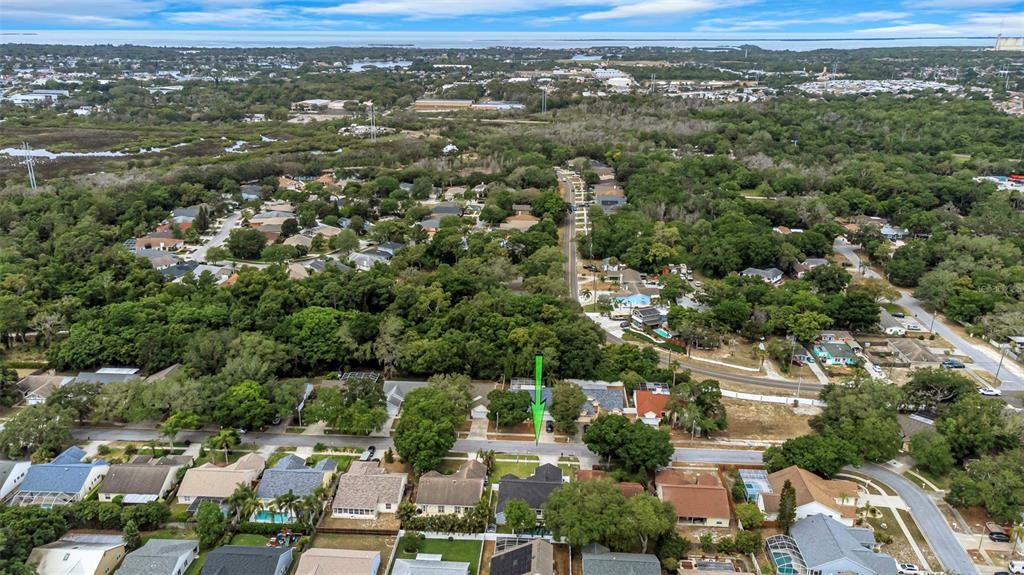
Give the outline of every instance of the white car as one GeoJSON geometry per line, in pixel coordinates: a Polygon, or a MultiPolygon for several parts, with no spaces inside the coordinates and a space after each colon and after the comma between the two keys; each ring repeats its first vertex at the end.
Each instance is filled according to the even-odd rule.
{"type": "Polygon", "coordinates": [[[984,396],[988,396],[992,397],[1001,396],[1002,392],[998,389],[990,387],[983,387],[979,389],[979,393],[984,396]]]}
{"type": "Polygon", "coordinates": [[[916,575],[922,572],[916,564],[904,563],[906,564],[898,564],[898,573],[901,575],[916,575]]]}
{"type": "Polygon", "coordinates": [[[1008,570],[1012,573],[1018,575],[1024,575],[1024,561],[1011,561],[1008,566],[1008,570]]]}

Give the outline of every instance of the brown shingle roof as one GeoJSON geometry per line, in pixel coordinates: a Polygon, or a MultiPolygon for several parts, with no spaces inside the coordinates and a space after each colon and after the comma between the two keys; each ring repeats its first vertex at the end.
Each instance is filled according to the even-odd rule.
{"type": "MultiPolygon", "coordinates": [[[[624,497],[629,498],[644,493],[645,489],[641,484],[633,482],[616,482],[612,484],[622,493],[624,497]]],[[[578,470],[576,476],[576,480],[580,482],[606,479],[606,472],[599,470],[578,470]]]]}
{"type": "Polygon", "coordinates": [[[775,513],[778,509],[779,500],[785,481],[789,480],[793,487],[796,495],[796,504],[800,506],[813,502],[817,502],[839,512],[842,517],[851,518],[857,514],[855,506],[836,503],[844,497],[855,498],[858,493],[858,485],[854,482],[842,480],[827,480],[796,466],[792,466],[768,475],[768,481],[772,488],[772,493],[762,493],[766,511],[775,513]]]}
{"type": "Polygon", "coordinates": [[[678,517],[723,518],[730,518],[730,510],[728,493],[717,476],[711,473],[690,473],[675,469],[667,468],[657,472],[655,478],[661,500],[671,503],[675,509],[678,517]]]}
{"type": "Polygon", "coordinates": [[[472,506],[482,497],[486,468],[477,461],[468,461],[462,464],[457,472],[451,475],[443,475],[434,471],[424,474],[419,481],[416,499],[417,504],[432,505],[443,505],[472,506]]]}

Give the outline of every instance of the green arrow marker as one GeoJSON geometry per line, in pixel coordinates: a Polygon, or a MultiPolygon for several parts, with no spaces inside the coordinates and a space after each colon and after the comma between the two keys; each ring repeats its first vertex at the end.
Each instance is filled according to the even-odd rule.
{"type": "Polygon", "coordinates": [[[535,430],[535,440],[538,445],[543,422],[544,404],[541,394],[542,382],[542,367],[543,359],[540,354],[535,357],[535,390],[534,399],[531,405],[532,417],[535,430]]]}

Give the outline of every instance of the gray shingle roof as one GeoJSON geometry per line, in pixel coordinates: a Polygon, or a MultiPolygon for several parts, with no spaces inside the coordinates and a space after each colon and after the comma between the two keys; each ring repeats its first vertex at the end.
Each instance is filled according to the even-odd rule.
{"type": "Polygon", "coordinates": [[[332,459],[321,460],[314,468],[307,468],[305,460],[295,455],[289,454],[277,462],[274,467],[265,471],[256,491],[258,498],[271,499],[290,491],[295,495],[302,497],[312,493],[315,489],[323,484],[325,473],[335,470],[338,463],[332,459]]]}
{"type": "Polygon", "coordinates": [[[198,540],[174,540],[150,539],[144,546],[131,553],[127,554],[120,568],[116,571],[114,575],[175,575],[174,569],[182,555],[190,555],[198,550],[198,540]]]}
{"type": "Polygon", "coordinates": [[[208,554],[200,575],[274,575],[277,566],[283,555],[290,555],[286,562],[290,563],[291,549],[227,545],[213,550],[208,554]]]}
{"type": "Polygon", "coordinates": [[[791,530],[791,536],[797,545],[809,571],[827,563],[844,558],[854,561],[874,573],[880,575],[896,575],[897,565],[893,558],[884,554],[876,553],[864,545],[874,545],[874,539],[870,530],[847,527],[827,516],[818,514],[807,517],[794,524],[791,530]]]}
{"type": "Polygon", "coordinates": [[[556,466],[549,464],[544,464],[537,468],[532,476],[525,479],[509,474],[500,479],[499,496],[496,512],[503,512],[507,501],[514,499],[522,499],[533,509],[541,509],[553,491],[562,485],[562,471],[556,466]]]}
{"type": "Polygon", "coordinates": [[[602,546],[595,544],[590,544],[583,549],[582,558],[583,575],[661,575],[661,563],[655,555],[632,553],[614,553],[602,546]]]}
{"type": "Polygon", "coordinates": [[[99,489],[99,493],[110,494],[136,494],[159,495],[169,473],[176,472],[178,467],[172,466],[141,464],[119,464],[111,466],[99,489]]]}

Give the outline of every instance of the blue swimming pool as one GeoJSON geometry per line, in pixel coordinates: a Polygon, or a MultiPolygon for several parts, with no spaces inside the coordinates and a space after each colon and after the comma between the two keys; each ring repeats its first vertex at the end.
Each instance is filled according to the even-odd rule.
{"type": "Polygon", "coordinates": [[[287,523],[289,519],[287,513],[276,513],[266,510],[262,510],[256,513],[255,520],[256,522],[275,523],[287,523]]]}
{"type": "Polygon", "coordinates": [[[658,335],[664,338],[668,339],[672,337],[671,333],[661,328],[655,328],[653,331],[658,335]]]}

